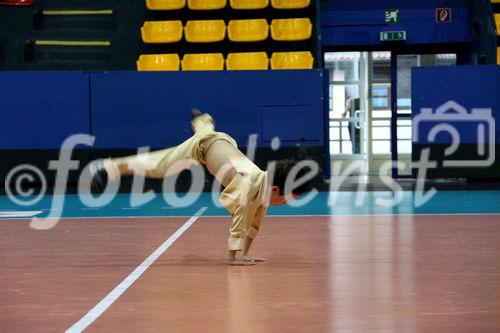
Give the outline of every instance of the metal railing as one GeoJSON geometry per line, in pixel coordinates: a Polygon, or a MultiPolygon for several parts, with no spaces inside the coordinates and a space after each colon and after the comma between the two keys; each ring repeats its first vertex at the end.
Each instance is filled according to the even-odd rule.
{"type": "MultiPolygon", "coordinates": [[[[331,142],[335,142],[339,144],[339,152],[335,153],[340,154],[358,154],[365,151],[361,147],[365,137],[365,133],[363,133],[361,117],[348,117],[344,118],[336,117],[332,117],[329,119],[330,123],[330,128],[336,129],[338,132],[338,137],[329,140],[331,142]],[[351,143],[352,151],[345,151],[344,143],[348,142],[351,143]],[[359,138],[353,140],[350,136],[352,133],[356,134],[356,131],[359,131],[359,138]],[[349,132],[346,138],[345,132],[346,128],[349,132]],[[349,126],[352,129],[349,131],[349,126]]],[[[371,125],[372,131],[375,129],[387,129],[388,133],[390,130],[390,125],[391,117],[377,117],[372,119],[371,125]],[[386,124],[380,124],[380,122],[386,122],[386,124]]],[[[411,134],[411,122],[398,124],[398,129],[407,129],[409,134],[411,134]]],[[[372,143],[377,142],[390,142],[391,140],[390,136],[387,138],[372,138],[372,143]]],[[[411,135],[410,137],[398,140],[398,142],[411,142],[411,135]]],[[[411,120],[410,116],[407,117],[402,117],[398,120],[411,120]]],[[[411,154],[411,151],[402,153],[400,155],[411,154]]],[[[386,154],[390,154],[389,150],[386,154]]]]}

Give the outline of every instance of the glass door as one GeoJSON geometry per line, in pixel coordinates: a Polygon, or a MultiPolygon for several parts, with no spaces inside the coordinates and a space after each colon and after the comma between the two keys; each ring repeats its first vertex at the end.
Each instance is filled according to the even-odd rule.
{"type": "Polygon", "coordinates": [[[411,176],[411,68],[423,66],[447,66],[456,64],[456,54],[397,54],[387,51],[377,52],[331,52],[324,55],[325,66],[329,71],[329,98],[330,148],[332,172],[339,167],[343,170],[336,170],[338,174],[355,163],[363,168],[356,168],[354,174],[371,175],[390,174],[392,170],[386,166],[393,158],[404,163],[404,167],[399,170],[397,176],[411,176]],[[391,97],[396,94],[396,101],[391,97]]]}
{"type": "MultiPolygon", "coordinates": [[[[324,54],[325,66],[329,71],[329,98],[330,148],[332,171],[336,168],[347,169],[353,162],[362,167],[356,169],[354,174],[366,174],[368,157],[367,146],[368,139],[367,132],[367,94],[366,90],[367,56],[366,52],[333,52],[324,54]]],[[[342,170],[335,170],[341,173],[342,170]]]]}
{"type": "Polygon", "coordinates": [[[330,81],[330,149],[332,164],[332,170],[341,163],[343,169],[348,168],[354,161],[358,166],[363,163],[362,171],[355,170],[364,175],[378,175],[383,162],[390,160],[391,146],[390,142],[391,96],[391,52],[335,52],[325,54],[325,66],[329,69],[330,81]]]}
{"type": "Polygon", "coordinates": [[[371,136],[370,148],[371,152],[369,156],[370,173],[380,175],[383,163],[390,161],[391,147],[391,135],[390,131],[391,121],[391,52],[385,51],[379,52],[370,52],[370,65],[369,72],[370,74],[369,87],[371,95],[369,100],[371,112],[369,118],[370,138],[371,136]]]}

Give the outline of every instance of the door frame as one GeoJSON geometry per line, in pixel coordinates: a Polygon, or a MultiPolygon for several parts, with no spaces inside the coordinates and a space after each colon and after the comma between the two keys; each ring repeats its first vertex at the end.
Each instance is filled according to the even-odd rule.
{"type": "MultiPolygon", "coordinates": [[[[323,46],[322,53],[323,59],[325,53],[334,52],[355,52],[368,53],[380,51],[381,52],[391,52],[391,87],[390,106],[391,114],[390,131],[391,151],[388,157],[392,160],[393,164],[391,170],[392,178],[412,178],[412,175],[400,175],[399,171],[395,162],[399,161],[397,144],[398,140],[397,129],[397,118],[406,118],[397,115],[397,61],[398,55],[422,54],[440,54],[453,53],[457,55],[457,65],[468,64],[471,62],[471,48],[469,43],[451,43],[445,44],[408,45],[406,44],[397,45],[341,46],[323,46]]],[[[381,154],[374,155],[372,149],[371,144],[368,144],[367,151],[371,155],[367,155],[367,171],[370,172],[370,162],[372,171],[374,166],[380,165],[381,159],[375,157],[386,156],[381,154]]],[[[368,97],[367,110],[373,109],[372,96],[372,89],[368,89],[372,81],[373,72],[368,70],[370,80],[366,86],[368,97]]],[[[325,113],[328,115],[330,94],[326,94],[325,105],[325,113]]],[[[371,140],[372,134],[372,129],[368,125],[367,134],[367,140],[371,140]]],[[[330,162],[330,171],[332,161],[330,155],[329,147],[328,150],[327,163],[330,162]]],[[[329,131],[329,115],[324,128],[329,131]]],[[[341,155],[339,159],[346,160],[350,158],[341,155]]],[[[327,90],[330,82],[328,78],[325,84],[327,90]]],[[[366,113],[370,115],[369,121],[371,122],[371,111],[366,113]]],[[[372,59],[368,56],[369,60],[371,66],[372,59]]],[[[325,72],[329,71],[325,68],[325,72]]],[[[356,158],[350,157],[352,160],[356,158]]]]}

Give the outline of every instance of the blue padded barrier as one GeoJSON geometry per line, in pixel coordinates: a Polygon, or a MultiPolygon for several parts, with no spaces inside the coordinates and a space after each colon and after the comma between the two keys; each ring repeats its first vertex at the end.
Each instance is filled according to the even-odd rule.
{"type": "MultiPolygon", "coordinates": [[[[446,123],[456,128],[460,136],[460,143],[477,144],[477,126],[482,123],[487,131],[495,131],[495,143],[500,145],[500,66],[490,65],[488,66],[469,66],[416,68],[412,69],[412,107],[413,127],[418,126],[418,140],[414,139],[414,143],[425,144],[430,143],[427,139],[429,132],[436,123],[446,123]],[[434,116],[437,109],[450,101],[454,101],[457,105],[449,103],[447,110],[441,110],[448,114],[458,114],[465,111],[469,120],[465,121],[441,121],[437,118],[433,120],[433,116],[420,118],[428,118],[428,120],[420,121],[418,125],[415,120],[422,112],[422,108],[430,108],[434,116]],[[490,123],[479,114],[473,114],[474,109],[490,109],[494,126],[492,129],[490,123]]],[[[435,144],[449,144],[453,138],[444,132],[436,136],[435,144]]]]}
{"type": "Polygon", "coordinates": [[[90,130],[89,113],[89,75],[79,72],[0,72],[0,110],[1,114],[0,129],[0,149],[58,149],[66,138],[72,134],[81,133],[88,134],[90,130]]]}
{"type": "Polygon", "coordinates": [[[282,146],[294,146],[300,142],[313,146],[320,147],[324,145],[323,74],[322,70],[295,70],[289,71],[188,72],[121,72],[99,73],[64,72],[0,72],[0,87],[2,94],[0,109],[2,113],[0,149],[58,149],[68,136],[79,133],[96,135],[94,148],[115,149],[148,146],[159,148],[178,144],[191,135],[190,122],[190,111],[194,106],[212,114],[217,121],[217,130],[227,132],[235,138],[239,145],[246,146],[250,134],[258,134],[258,147],[267,147],[274,136],[282,138],[282,146]]]}
{"type": "Polygon", "coordinates": [[[92,129],[97,138],[95,148],[134,148],[142,146],[150,146],[154,148],[168,147],[180,143],[191,135],[189,114],[191,108],[196,107],[213,115],[217,124],[216,130],[226,132],[236,139],[240,146],[246,146],[250,134],[258,134],[258,147],[269,147],[269,141],[275,136],[280,136],[283,141],[282,146],[293,146],[302,139],[311,146],[324,146],[323,119],[323,72],[319,70],[278,71],[198,72],[171,72],[167,73],[151,72],[112,72],[92,75],[91,85],[92,97],[92,129]],[[269,116],[269,108],[278,107],[279,116],[269,116]],[[290,114],[284,113],[289,108],[290,114]]]}

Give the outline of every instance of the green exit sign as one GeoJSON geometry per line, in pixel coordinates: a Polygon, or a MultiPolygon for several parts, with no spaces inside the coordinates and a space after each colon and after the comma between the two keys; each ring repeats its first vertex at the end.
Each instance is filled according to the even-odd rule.
{"type": "Polygon", "coordinates": [[[390,24],[395,24],[400,22],[400,10],[398,9],[386,9],[385,12],[385,23],[390,24]]]}
{"type": "Polygon", "coordinates": [[[383,41],[405,41],[406,39],[406,31],[383,31],[385,32],[380,32],[380,40],[383,41]]]}

